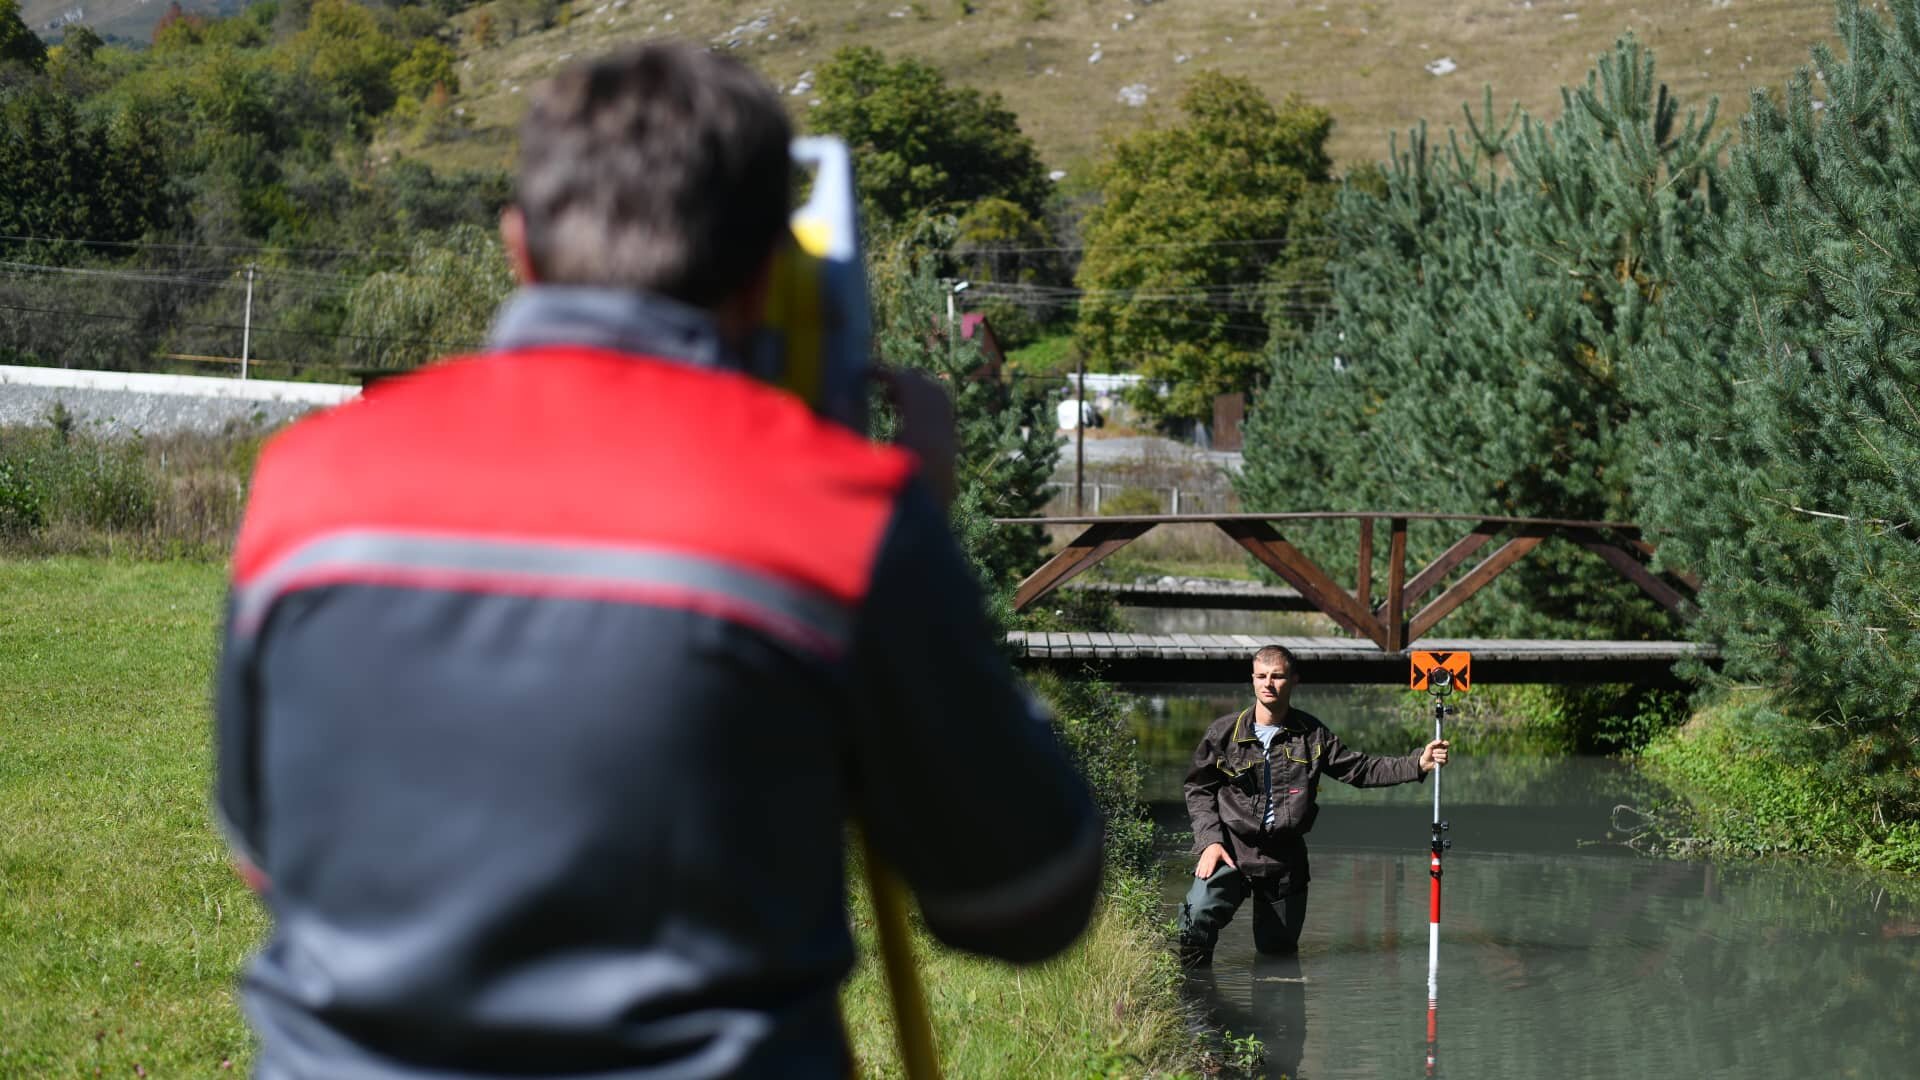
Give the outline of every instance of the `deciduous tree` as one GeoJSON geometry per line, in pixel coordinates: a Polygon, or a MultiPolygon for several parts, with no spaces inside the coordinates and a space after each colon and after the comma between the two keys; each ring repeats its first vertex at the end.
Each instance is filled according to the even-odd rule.
{"type": "Polygon", "coordinates": [[[0,65],[15,64],[37,71],[44,69],[47,59],[46,46],[26,25],[21,16],[18,0],[0,0],[0,65]]]}
{"type": "Polygon", "coordinates": [[[873,289],[876,351],[887,363],[928,372],[945,381],[953,392],[959,436],[954,525],[989,594],[999,598],[1003,621],[1012,613],[1003,605],[1013,583],[1040,563],[1046,537],[1038,528],[996,528],[992,518],[1037,516],[1049,498],[1044,486],[1057,461],[1060,444],[1045,396],[1026,380],[1004,383],[986,370],[986,358],[976,342],[950,337],[945,317],[945,295],[935,275],[929,249],[941,248],[946,237],[933,236],[916,243],[904,237],[877,249],[868,259],[873,289]]]}
{"type": "Polygon", "coordinates": [[[418,366],[445,355],[479,349],[490,320],[513,286],[512,275],[496,234],[490,229],[469,225],[454,228],[443,236],[418,240],[404,269],[376,272],[354,289],[348,301],[346,332],[352,336],[356,356],[367,366],[399,368],[418,366]]]}
{"type": "Polygon", "coordinates": [[[926,210],[948,210],[991,197],[1011,202],[1038,220],[1050,186],[1033,142],[1019,130],[1017,120],[997,95],[951,86],[937,68],[913,57],[891,62],[871,46],[842,48],[819,72],[815,93],[821,102],[806,117],[810,130],[842,136],[856,153],[856,180],[869,218],[895,222],[926,210]]]}
{"type": "Polygon", "coordinates": [[[1085,254],[1077,275],[1082,294],[1075,336],[1096,369],[1137,371],[1165,388],[1165,397],[1148,387],[1135,401],[1148,414],[1185,419],[1209,418],[1216,394],[1251,389],[1263,377],[1270,289],[1266,277],[1303,227],[1303,209],[1330,177],[1326,143],[1333,122],[1328,111],[1292,98],[1277,107],[1247,80],[1206,71],[1191,81],[1181,98],[1179,122],[1139,132],[1112,143],[1098,166],[1097,183],[1103,199],[1084,222],[1085,254]]]}

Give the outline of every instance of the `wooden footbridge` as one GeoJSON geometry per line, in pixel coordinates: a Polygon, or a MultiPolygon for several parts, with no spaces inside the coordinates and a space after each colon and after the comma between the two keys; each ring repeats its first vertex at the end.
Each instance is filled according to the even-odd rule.
{"type": "Polygon", "coordinates": [[[1672,682],[1672,664],[1687,658],[1715,659],[1703,646],[1682,642],[1444,640],[1429,636],[1437,624],[1549,538],[1571,542],[1595,554],[1668,611],[1684,616],[1699,582],[1689,575],[1653,569],[1653,549],[1634,524],[1602,521],[1397,512],[1312,512],[1300,513],[1002,519],[1004,525],[1078,525],[1083,530],[1024,581],[1015,593],[1015,610],[1025,610],[1153,528],[1167,526],[1218,527],[1289,585],[1289,589],[1105,587],[1120,602],[1164,606],[1319,611],[1352,636],[1268,639],[1236,634],[1168,635],[1015,632],[1009,639],[1022,666],[1079,670],[1096,666],[1106,677],[1125,682],[1239,682],[1247,679],[1250,653],[1261,644],[1280,643],[1296,653],[1304,681],[1397,683],[1405,679],[1407,649],[1472,649],[1477,682],[1672,682]],[[1284,530],[1329,520],[1358,522],[1358,541],[1351,590],[1287,539],[1284,530]],[[1415,520],[1450,525],[1464,534],[1423,567],[1408,575],[1407,528],[1415,520]],[[1384,532],[1386,579],[1375,588],[1376,539],[1384,532]]]}

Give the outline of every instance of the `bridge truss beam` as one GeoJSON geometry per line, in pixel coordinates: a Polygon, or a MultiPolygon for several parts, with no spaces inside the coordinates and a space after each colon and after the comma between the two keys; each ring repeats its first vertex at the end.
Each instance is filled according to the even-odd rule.
{"type": "Polygon", "coordinates": [[[1310,512],[1306,513],[1137,516],[1001,519],[1003,525],[1079,524],[1085,529],[1019,585],[1014,607],[1021,612],[1155,527],[1170,525],[1208,525],[1219,528],[1290,585],[1306,605],[1387,653],[1399,653],[1430,633],[1438,623],[1549,538],[1560,537],[1593,552],[1668,611],[1683,615],[1699,581],[1688,574],[1655,571],[1649,564],[1655,550],[1632,523],[1473,515],[1387,512],[1310,512]],[[1350,591],[1288,539],[1280,527],[1329,520],[1358,520],[1359,537],[1354,588],[1350,591]],[[1467,533],[1409,579],[1406,575],[1407,529],[1410,521],[1448,522],[1468,525],[1467,533]],[[1389,532],[1386,596],[1375,603],[1372,593],[1374,531],[1381,522],[1389,532]],[[1500,546],[1409,616],[1409,609],[1440,587],[1486,545],[1504,538],[1500,546]]]}

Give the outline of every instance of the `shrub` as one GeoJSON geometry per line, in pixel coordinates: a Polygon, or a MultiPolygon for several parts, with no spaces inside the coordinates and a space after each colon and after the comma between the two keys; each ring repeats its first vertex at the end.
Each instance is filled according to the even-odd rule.
{"type": "Polygon", "coordinates": [[[4,444],[0,444],[0,536],[26,535],[41,527],[45,519],[43,487],[36,481],[31,462],[25,455],[4,444]]]}
{"type": "Polygon", "coordinates": [[[158,502],[155,484],[146,471],[138,442],[108,443],[100,440],[63,445],[61,486],[55,504],[61,516],[72,523],[91,529],[114,531],[136,531],[152,524],[158,502]]]}
{"type": "Polygon", "coordinates": [[[1145,488],[1128,486],[1122,489],[1115,495],[1102,499],[1099,512],[1103,516],[1155,515],[1163,513],[1164,509],[1159,493],[1145,488]]]}
{"type": "Polygon", "coordinates": [[[1152,825],[1142,802],[1144,770],[1122,696],[1112,685],[1090,678],[1064,679],[1044,672],[1031,677],[1032,688],[1053,708],[1055,730],[1093,794],[1106,822],[1110,894],[1125,895],[1131,886],[1128,880],[1148,873],[1151,859],[1152,825]]]}

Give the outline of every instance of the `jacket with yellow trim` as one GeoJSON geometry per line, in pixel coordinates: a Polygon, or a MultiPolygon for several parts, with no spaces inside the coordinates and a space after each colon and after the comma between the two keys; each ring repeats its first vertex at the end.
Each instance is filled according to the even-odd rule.
{"type": "Polygon", "coordinates": [[[1282,878],[1295,889],[1308,882],[1304,839],[1317,818],[1317,788],[1324,775],[1360,788],[1424,781],[1418,754],[1390,757],[1371,755],[1347,747],[1317,717],[1297,708],[1289,709],[1281,732],[1265,750],[1254,730],[1253,709],[1217,718],[1209,727],[1196,750],[1183,789],[1192,824],[1196,854],[1215,842],[1225,846],[1241,870],[1255,877],[1282,878]],[[1274,824],[1264,824],[1269,784],[1275,807],[1274,824]]]}

